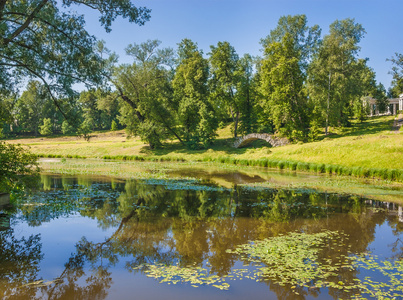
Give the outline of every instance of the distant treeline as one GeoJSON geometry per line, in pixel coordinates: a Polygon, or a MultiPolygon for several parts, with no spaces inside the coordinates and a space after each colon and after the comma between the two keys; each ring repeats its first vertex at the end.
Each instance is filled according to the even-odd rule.
{"type": "MultiPolygon", "coordinates": [[[[219,127],[232,124],[233,137],[254,132],[277,133],[296,141],[313,141],[324,129],[327,134],[330,127],[347,127],[352,117],[362,121],[369,113],[368,99],[376,98],[379,111],[386,110],[387,94],[382,84],[376,82],[375,73],[367,64],[368,59],[359,58],[359,44],[365,33],[364,28],[352,19],[338,20],[331,24],[327,35],[322,37],[319,25],[309,26],[305,15],[281,17],[276,28],[260,41],[264,52],[261,58],[246,54],[240,57],[228,42],[220,42],[204,54],[193,41],[184,38],[178,45],[178,49],[161,48],[158,40],[150,40],[141,44],[129,44],[125,52],[133,58],[133,64],[118,64],[116,55],[107,50],[101,40],[95,49],[104,59],[104,85],[89,89],[71,97],[55,99],[47,91],[47,87],[38,81],[30,81],[24,92],[3,100],[3,104],[12,116],[2,130],[2,134],[7,137],[21,135],[79,134],[85,137],[93,130],[115,130],[125,128],[129,134],[138,136],[153,148],[160,147],[167,139],[175,139],[190,149],[206,147],[213,142],[219,127]]],[[[395,96],[403,91],[401,78],[395,76],[388,96],[395,96]]],[[[400,54],[391,59],[397,69],[400,54]]]]}

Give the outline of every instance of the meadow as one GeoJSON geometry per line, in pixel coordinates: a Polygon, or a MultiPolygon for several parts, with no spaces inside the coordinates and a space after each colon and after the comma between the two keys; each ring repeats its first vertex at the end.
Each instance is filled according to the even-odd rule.
{"type": "Polygon", "coordinates": [[[320,135],[316,142],[290,144],[282,147],[272,147],[264,141],[256,141],[247,147],[236,149],[232,147],[233,141],[230,126],[218,130],[218,137],[214,144],[208,149],[192,150],[185,149],[176,141],[168,141],[162,149],[152,150],[137,138],[127,138],[125,131],[93,132],[88,142],[77,136],[59,136],[16,139],[7,142],[20,144],[30,147],[31,151],[40,157],[57,158],[105,159],[129,161],[162,161],[207,162],[224,163],[245,166],[256,166],[310,172],[385,179],[392,181],[403,181],[403,131],[392,130],[395,117],[390,116],[371,117],[362,123],[353,122],[351,127],[341,129],[331,128],[329,136],[320,135]]]}

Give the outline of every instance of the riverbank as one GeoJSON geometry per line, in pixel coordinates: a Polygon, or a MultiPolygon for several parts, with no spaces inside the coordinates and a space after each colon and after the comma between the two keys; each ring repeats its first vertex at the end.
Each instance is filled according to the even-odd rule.
{"type": "Polygon", "coordinates": [[[31,151],[41,157],[109,159],[131,161],[174,161],[226,163],[237,165],[257,166],[302,171],[383,179],[403,182],[403,131],[390,131],[395,121],[395,116],[372,117],[363,123],[353,123],[351,127],[338,131],[332,128],[330,136],[320,136],[318,141],[309,143],[294,144],[273,148],[261,141],[257,141],[249,147],[238,149],[232,147],[233,141],[229,127],[222,129],[218,132],[218,139],[209,149],[199,150],[187,150],[175,141],[168,142],[163,149],[151,150],[137,138],[128,139],[123,131],[116,132],[94,133],[88,142],[75,136],[70,137],[30,138],[7,141],[13,143],[19,143],[30,147],[31,151]]]}

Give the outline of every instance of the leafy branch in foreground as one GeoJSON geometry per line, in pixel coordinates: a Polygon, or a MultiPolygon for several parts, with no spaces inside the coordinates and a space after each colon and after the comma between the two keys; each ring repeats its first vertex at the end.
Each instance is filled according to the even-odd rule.
{"type": "Polygon", "coordinates": [[[29,151],[18,145],[8,144],[0,141],[0,191],[9,191],[20,188],[30,183],[34,176],[38,174],[39,168],[37,163],[37,159],[36,155],[30,153],[29,151]]]}

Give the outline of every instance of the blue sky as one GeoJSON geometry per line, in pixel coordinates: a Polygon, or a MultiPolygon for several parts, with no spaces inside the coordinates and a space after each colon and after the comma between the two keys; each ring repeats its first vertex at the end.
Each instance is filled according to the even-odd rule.
{"type": "Polygon", "coordinates": [[[249,53],[253,55],[260,55],[260,40],[269,34],[270,30],[275,28],[280,17],[286,15],[306,14],[310,26],[317,24],[322,28],[322,35],[326,34],[331,23],[338,19],[353,18],[364,27],[367,33],[360,44],[361,48],[360,57],[369,59],[369,66],[376,70],[377,80],[389,88],[392,78],[389,73],[392,64],[385,59],[392,57],[395,52],[403,53],[403,0],[263,0],[142,0],[134,2],[136,6],[145,6],[152,9],[151,20],[143,26],[139,26],[122,19],[116,20],[112,27],[112,33],[107,33],[102,29],[97,21],[98,15],[93,11],[79,7],[75,7],[78,13],[85,14],[87,25],[87,30],[98,38],[106,41],[106,46],[118,54],[122,63],[130,63],[130,58],[125,55],[124,48],[131,43],[140,43],[150,39],[158,39],[162,41],[162,47],[169,47],[176,48],[178,43],[184,38],[190,38],[207,54],[210,49],[210,45],[215,45],[220,41],[227,41],[231,43],[239,54],[249,53]]]}

